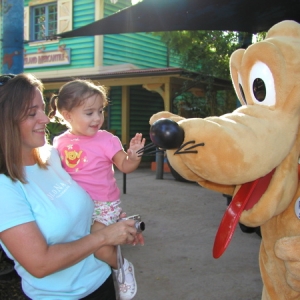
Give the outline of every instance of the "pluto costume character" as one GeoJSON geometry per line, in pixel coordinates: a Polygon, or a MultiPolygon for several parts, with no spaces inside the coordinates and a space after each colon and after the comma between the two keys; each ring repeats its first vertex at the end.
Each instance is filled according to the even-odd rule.
{"type": "Polygon", "coordinates": [[[265,40],[252,45],[245,50],[241,48],[232,54],[230,62],[231,75],[236,93],[242,105],[231,113],[216,117],[186,119],[167,112],[160,112],[152,116],[150,120],[153,142],[163,148],[168,148],[166,152],[170,164],[180,175],[189,180],[198,182],[202,186],[209,189],[234,196],[223,218],[216,236],[213,252],[215,258],[219,257],[225,250],[231,238],[235,226],[238,222],[251,227],[261,226],[262,238],[259,257],[263,285],[262,300],[289,299],[300,299],[300,193],[298,167],[300,144],[299,124],[300,120],[300,24],[293,21],[283,21],[273,26],[268,32],[265,40]],[[167,145],[157,139],[157,130],[166,130],[160,123],[167,119],[173,120],[182,134],[182,139],[176,147],[167,145]]]}

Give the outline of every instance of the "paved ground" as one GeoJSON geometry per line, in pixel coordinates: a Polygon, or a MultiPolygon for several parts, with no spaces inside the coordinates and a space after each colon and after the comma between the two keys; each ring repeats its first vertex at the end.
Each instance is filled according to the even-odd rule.
{"type": "MultiPolygon", "coordinates": [[[[261,296],[262,284],[258,264],[258,254],[260,242],[260,237],[254,233],[246,235],[238,227],[228,248],[221,258],[215,260],[212,256],[212,249],[216,232],[227,204],[226,199],[220,194],[205,189],[194,183],[186,183],[175,181],[170,173],[164,173],[163,179],[156,179],[156,173],[147,168],[140,168],[133,173],[126,176],[126,194],[121,195],[124,210],[130,215],[139,213],[146,224],[144,234],[146,242],[145,246],[123,246],[122,251],[124,256],[134,264],[138,285],[138,292],[134,300],[259,300],[261,296]]],[[[121,190],[123,185],[123,174],[117,171],[116,175],[121,190]]]]}

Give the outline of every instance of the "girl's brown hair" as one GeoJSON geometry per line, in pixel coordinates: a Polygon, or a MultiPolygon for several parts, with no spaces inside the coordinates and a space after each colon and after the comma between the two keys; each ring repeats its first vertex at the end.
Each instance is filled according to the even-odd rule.
{"type": "Polygon", "coordinates": [[[105,87],[100,85],[100,86],[95,85],[94,83],[88,80],[75,79],[75,80],[69,82],[63,85],[60,89],[57,95],[53,95],[50,100],[50,110],[48,116],[51,118],[58,116],[59,119],[62,119],[61,112],[65,110],[65,111],[70,112],[74,108],[79,106],[83,104],[86,99],[94,95],[98,95],[102,98],[104,107],[108,105],[107,94],[105,87]]]}
{"type": "MultiPolygon", "coordinates": [[[[18,180],[24,183],[26,182],[22,160],[22,143],[20,131],[20,122],[25,119],[29,108],[34,98],[35,94],[36,88],[42,92],[44,88],[40,80],[30,74],[20,74],[15,76],[11,75],[4,75],[0,76],[0,174],[4,174],[9,177],[14,181],[18,180]]],[[[47,163],[41,159],[39,148],[33,150],[38,165],[43,168],[46,168],[47,163]]]]}

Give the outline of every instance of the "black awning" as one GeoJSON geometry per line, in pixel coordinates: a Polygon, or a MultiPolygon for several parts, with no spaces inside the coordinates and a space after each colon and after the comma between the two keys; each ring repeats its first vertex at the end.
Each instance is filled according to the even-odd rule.
{"type": "Polygon", "coordinates": [[[71,37],[140,32],[174,31],[179,30],[221,30],[238,31],[254,33],[262,31],[267,31],[270,27],[279,22],[285,20],[293,20],[300,23],[300,0],[144,0],[144,1],[120,11],[112,15],[77,29],[67,32],[58,35],[64,38],[71,37]]]}

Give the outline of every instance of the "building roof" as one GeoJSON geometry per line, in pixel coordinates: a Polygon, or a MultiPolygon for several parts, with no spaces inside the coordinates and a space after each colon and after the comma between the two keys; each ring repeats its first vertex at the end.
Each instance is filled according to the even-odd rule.
{"type": "MultiPolygon", "coordinates": [[[[181,80],[185,80],[189,81],[195,86],[198,84],[205,84],[207,78],[210,78],[213,82],[214,85],[219,86],[225,88],[232,88],[232,82],[228,80],[217,78],[199,73],[186,70],[182,68],[166,67],[168,68],[160,68],[138,69],[123,70],[109,71],[109,70],[101,72],[97,74],[87,74],[80,76],[76,76],[76,78],[84,79],[97,80],[102,80],[129,79],[129,77],[132,81],[132,85],[137,84],[140,84],[140,80],[147,77],[155,78],[161,77],[180,78],[181,80]],[[139,79],[139,82],[135,83],[134,79],[139,79]]],[[[44,83],[62,82],[66,82],[74,79],[74,77],[70,76],[69,77],[65,77],[47,78],[43,79],[44,83]]],[[[121,81],[119,85],[123,85],[121,81]]]]}

